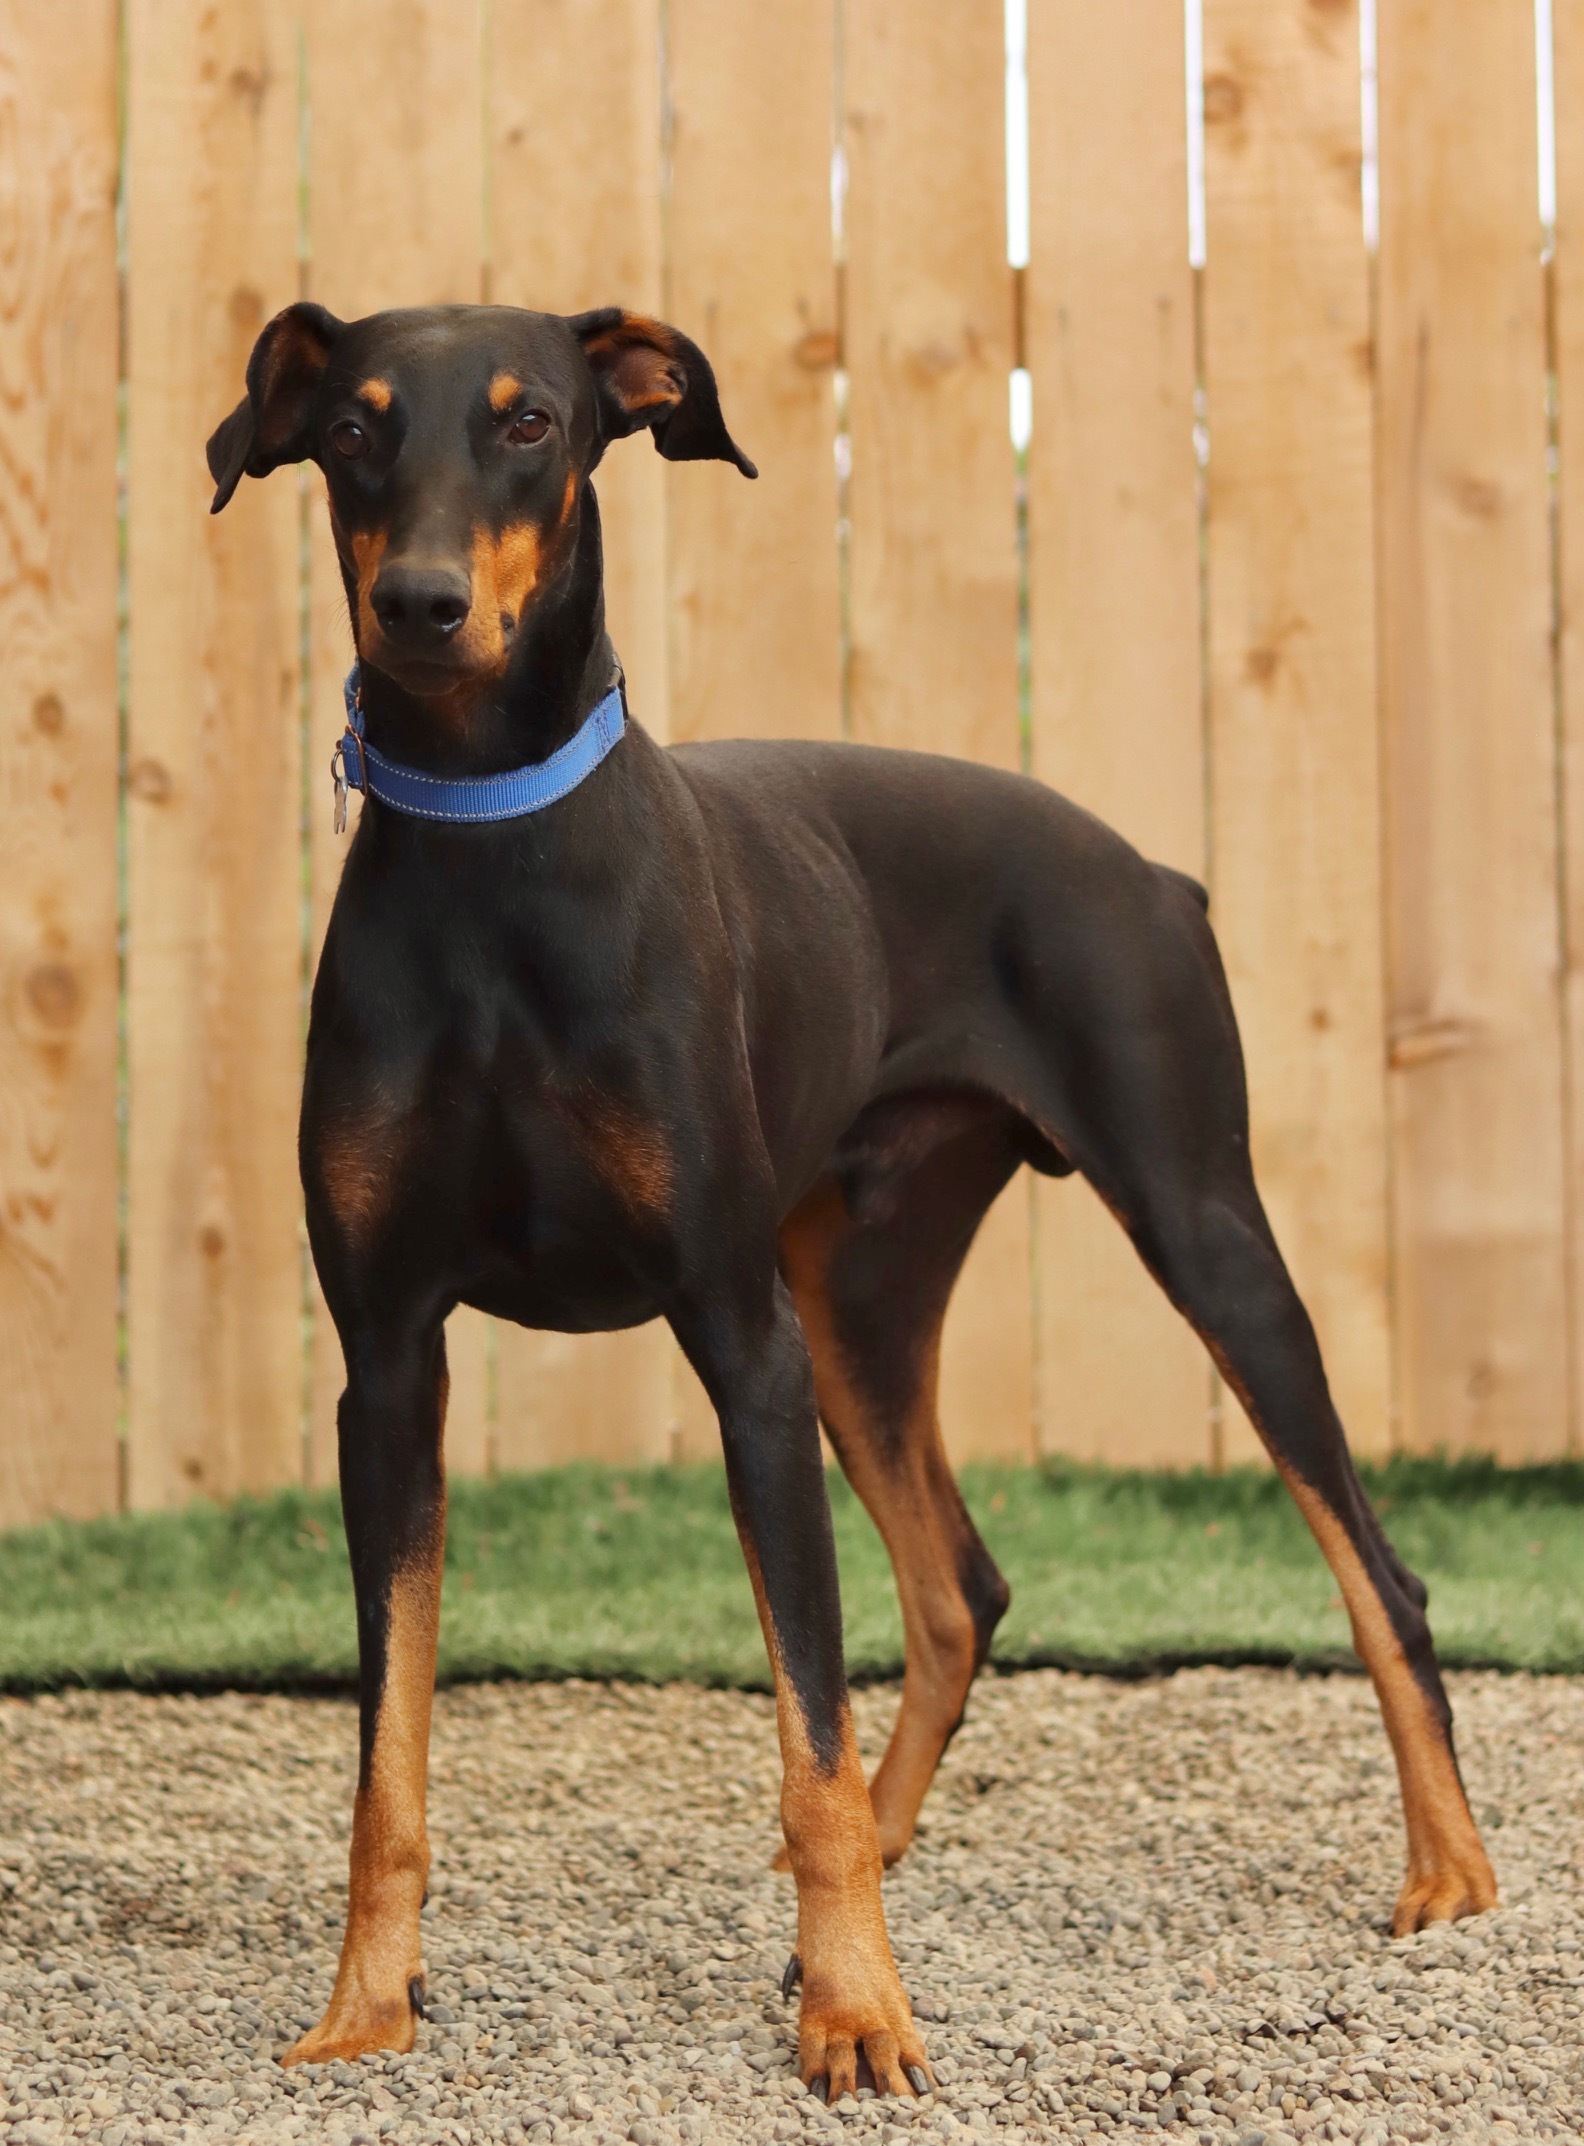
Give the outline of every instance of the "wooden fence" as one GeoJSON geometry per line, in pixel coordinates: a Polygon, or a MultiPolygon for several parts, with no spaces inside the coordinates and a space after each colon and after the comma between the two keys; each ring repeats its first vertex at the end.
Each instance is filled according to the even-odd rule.
{"type": "MultiPolygon", "coordinates": [[[[1379,0],[1379,247],[1361,218],[1361,53],[1354,0],[1203,0],[1204,270],[1190,266],[1183,0],[1029,0],[1030,263],[1007,268],[1002,8],[988,0],[0,0],[0,1521],[328,1477],[340,1358],[306,1272],[292,1147],[306,982],[340,861],[325,773],[349,642],[314,473],[248,486],[212,521],[201,441],[234,400],[257,328],[300,293],[349,317],[388,304],[484,298],[566,309],[615,300],[672,317],[706,347],[761,483],[617,450],[601,476],[615,629],[641,717],[660,735],[837,734],[1031,765],[1162,858],[1206,876],[1247,1044],[1260,1175],[1358,1448],[1485,1448],[1513,1460],[1573,1451],[1578,1438],[1584,759],[1584,0],[1556,0],[1557,224],[1546,253],[1536,206],[1536,36],[1530,0],[1379,0]],[[1007,376],[1028,367],[1034,416],[1021,550],[1007,376]]],[[[1067,1452],[1141,1463],[1244,1459],[1253,1436],[1082,1185],[1017,1182],[992,1212],[952,1311],[944,1413],[957,1454],[1067,1452]]],[[[458,1319],[452,1326],[454,1467],[708,1452],[714,1432],[663,1331],[568,1341],[458,1319]]]]}

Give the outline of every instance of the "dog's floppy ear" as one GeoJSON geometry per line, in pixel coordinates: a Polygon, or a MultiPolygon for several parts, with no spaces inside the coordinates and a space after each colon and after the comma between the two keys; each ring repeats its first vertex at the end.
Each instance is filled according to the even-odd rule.
{"type": "Polygon", "coordinates": [[[568,318],[568,325],[580,343],[594,379],[599,403],[602,434],[606,439],[621,438],[647,426],[659,453],[671,461],[718,459],[732,464],[747,477],[756,478],[757,469],[730,437],[722,415],[714,373],[702,351],[679,331],[661,322],[611,306],[568,318]]]}
{"type": "Polygon", "coordinates": [[[210,511],[217,514],[230,500],[243,474],[261,478],[283,463],[305,460],[311,452],[309,426],[314,400],[334,341],[344,325],[320,305],[299,301],[275,316],[260,333],[247,366],[247,396],[211,435],[206,448],[208,467],[217,487],[210,511]]]}

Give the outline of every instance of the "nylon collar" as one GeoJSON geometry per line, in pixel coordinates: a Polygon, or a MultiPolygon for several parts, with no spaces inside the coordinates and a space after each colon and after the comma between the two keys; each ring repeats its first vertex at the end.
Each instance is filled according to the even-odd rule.
{"type": "Polygon", "coordinates": [[[560,800],[585,780],[618,743],[626,726],[622,687],[614,686],[591,712],[574,736],[543,761],[486,777],[440,778],[392,762],[365,741],[358,664],[353,664],[343,687],[349,725],[331,759],[336,789],[335,827],[344,830],[347,790],[360,790],[405,815],[456,823],[496,822],[532,814],[560,800]]]}

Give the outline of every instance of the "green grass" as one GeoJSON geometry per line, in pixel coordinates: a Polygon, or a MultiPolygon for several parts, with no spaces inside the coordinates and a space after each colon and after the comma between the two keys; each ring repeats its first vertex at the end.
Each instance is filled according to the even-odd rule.
{"type": "MultiPolygon", "coordinates": [[[[963,1481],[972,1508],[1014,1592],[994,1653],[1001,1664],[1051,1663],[1134,1672],[1202,1660],[1334,1664],[1349,1659],[1347,1627],[1328,1574],[1281,1486],[1266,1473],[1132,1474],[1054,1465],[1038,1469],[968,1468],[963,1481]]],[[[764,1685],[765,1661],[718,1467],[615,1471],[584,1467],[452,1487],[441,1649],[442,1678],[584,1675],[764,1685]]],[[[337,1499],[332,1491],[30,1529],[0,1537],[0,1689],[23,1691],[76,1683],[179,1687],[345,1686],[355,1667],[352,1601],[337,1499]]],[[[1541,1670],[1584,1670],[1584,1464],[1501,1472],[1490,1464],[1398,1461],[1368,1477],[1401,1552],[1431,1583],[1433,1621],[1444,1661],[1541,1670]]],[[[859,1677],[893,1672],[900,1663],[900,1630],[882,1546],[843,1481],[832,1478],[850,1667],[859,1677]]]]}

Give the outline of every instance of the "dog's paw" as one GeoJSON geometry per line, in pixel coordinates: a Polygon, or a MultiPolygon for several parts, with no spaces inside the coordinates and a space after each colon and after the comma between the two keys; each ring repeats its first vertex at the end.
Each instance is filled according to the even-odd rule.
{"type": "Polygon", "coordinates": [[[1445,1858],[1437,1869],[1410,1872],[1394,1910],[1392,1924],[1393,1936],[1402,1937],[1435,1923],[1453,1921],[1488,1910],[1498,1904],[1497,1888],[1491,1867],[1476,1843],[1473,1852],[1454,1858],[1445,1858]]]}
{"type": "Polygon", "coordinates": [[[350,2062],[365,2054],[388,2052],[403,2054],[412,2051],[416,2038],[416,2023],[422,2012],[423,1985],[421,1977],[414,1976],[402,1993],[376,1997],[360,1989],[344,1990],[339,1984],[322,2019],[283,2054],[280,2060],[285,2068],[305,2063],[327,2063],[337,2059],[350,2062]]]}
{"type": "Polygon", "coordinates": [[[799,2071],[805,2084],[822,2101],[833,2103],[871,2081],[877,2094],[921,2095],[934,2090],[924,2044],[912,2017],[909,2002],[895,1973],[883,1978],[867,1978],[870,1986],[861,1994],[845,1995],[824,1975],[806,1976],[799,2028],[799,2071]]]}

